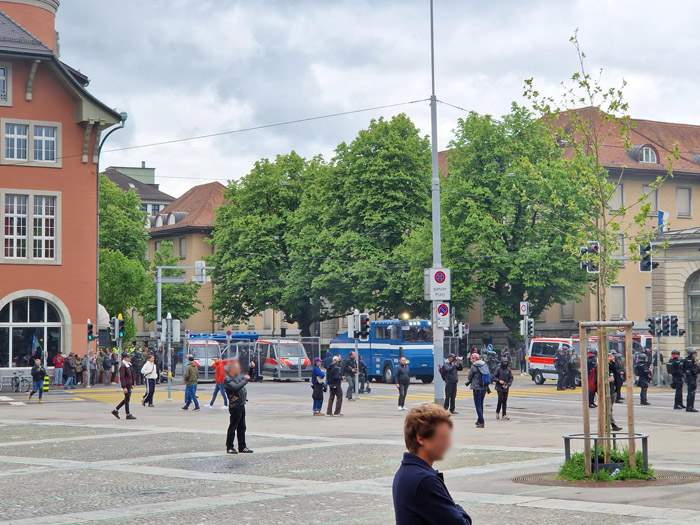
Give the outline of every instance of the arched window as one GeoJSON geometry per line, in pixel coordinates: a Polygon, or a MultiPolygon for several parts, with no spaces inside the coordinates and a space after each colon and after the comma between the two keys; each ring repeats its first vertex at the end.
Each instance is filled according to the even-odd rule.
{"type": "Polygon", "coordinates": [[[56,307],[49,302],[39,298],[25,297],[11,301],[0,310],[0,367],[23,367],[32,366],[34,358],[46,359],[46,364],[52,367],[53,357],[62,351],[62,321],[56,307]]]}
{"type": "Polygon", "coordinates": [[[700,272],[691,278],[687,287],[688,301],[688,316],[689,341],[692,346],[700,345],[700,272]]]}
{"type": "Polygon", "coordinates": [[[657,156],[655,150],[648,146],[646,146],[641,149],[639,156],[639,162],[646,163],[650,163],[657,164],[657,156]]]}

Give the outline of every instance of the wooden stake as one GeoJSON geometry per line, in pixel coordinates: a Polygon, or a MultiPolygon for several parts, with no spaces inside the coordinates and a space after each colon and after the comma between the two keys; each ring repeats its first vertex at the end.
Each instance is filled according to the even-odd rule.
{"type": "Polygon", "coordinates": [[[630,468],[635,468],[636,464],[635,436],[634,413],[634,395],[633,388],[634,376],[633,365],[632,344],[632,329],[628,327],[625,334],[625,361],[627,414],[628,436],[629,437],[628,444],[629,464],[630,468]]]}
{"type": "Polygon", "coordinates": [[[585,472],[587,476],[591,476],[592,471],[591,460],[590,433],[589,404],[588,395],[589,392],[588,387],[587,350],[587,330],[583,327],[579,325],[579,337],[580,345],[579,349],[580,359],[580,367],[582,398],[583,429],[584,437],[584,446],[585,472]]]}

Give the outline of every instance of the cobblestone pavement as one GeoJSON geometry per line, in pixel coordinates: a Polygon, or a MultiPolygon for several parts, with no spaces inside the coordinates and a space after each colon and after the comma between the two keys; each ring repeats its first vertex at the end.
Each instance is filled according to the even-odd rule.
{"type": "MultiPolygon", "coordinates": [[[[372,385],[377,394],[370,402],[345,403],[344,418],[309,418],[308,384],[267,384],[250,386],[248,445],[255,449],[255,454],[230,456],[223,452],[227,413],[217,410],[183,413],[177,403],[159,402],[154,410],[135,406],[136,421],[114,420],[105,408],[111,394],[96,390],[77,403],[75,392],[56,395],[44,405],[1,406],[0,419],[0,523],[43,525],[82,523],[143,524],[394,524],[390,484],[403,452],[402,435],[403,413],[396,413],[392,385],[372,385]]],[[[484,430],[475,431],[470,411],[455,417],[455,448],[439,466],[454,498],[466,507],[476,525],[498,523],[555,525],[616,524],[654,525],[700,523],[700,502],[696,494],[700,484],[627,490],[528,486],[510,481],[524,473],[553,472],[561,462],[561,434],[574,431],[580,402],[572,396],[536,395],[537,401],[531,401],[524,391],[512,408],[511,422],[495,422],[491,415],[484,430]]],[[[693,440],[698,431],[680,426],[677,414],[657,409],[643,413],[640,428],[653,431],[661,443],[693,440]]],[[[676,463],[672,448],[665,456],[663,446],[656,446],[651,460],[668,469],[700,470],[700,463],[676,463]]],[[[430,399],[430,386],[415,385],[415,404],[430,399]]],[[[200,387],[202,399],[208,398],[210,385],[200,387]]]]}

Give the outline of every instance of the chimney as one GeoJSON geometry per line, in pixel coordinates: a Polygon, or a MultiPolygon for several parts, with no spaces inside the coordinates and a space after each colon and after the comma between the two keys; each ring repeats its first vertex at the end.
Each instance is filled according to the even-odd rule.
{"type": "Polygon", "coordinates": [[[56,47],[55,16],[61,0],[0,0],[0,11],[2,11],[25,29],[55,52],[57,52],[56,47]]]}
{"type": "Polygon", "coordinates": [[[144,168],[146,168],[146,161],[142,161],[141,163],[141,167],[144,168]]]}

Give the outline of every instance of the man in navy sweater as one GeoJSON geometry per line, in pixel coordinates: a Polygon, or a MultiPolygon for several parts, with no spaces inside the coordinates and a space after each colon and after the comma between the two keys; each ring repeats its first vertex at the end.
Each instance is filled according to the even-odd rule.
{"type": "Polygon", "coordinates": [[[442,474],[432,468],[433,463],[442,459],[451,446],[452,422],[448,411],[436,404],[429,404],[412,409],[406,417],[404,425],[404,436],[407,449],[400,466],[394,478],[392,491],[397,525],[471,525],[471,519],[464,509],[454,502],[445,485],[442,474]]]}

